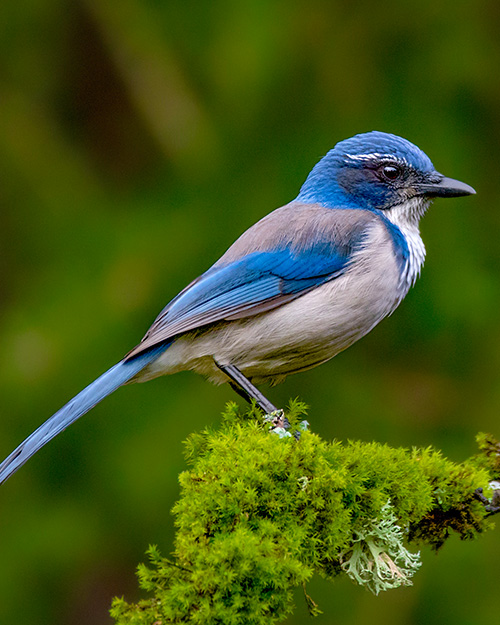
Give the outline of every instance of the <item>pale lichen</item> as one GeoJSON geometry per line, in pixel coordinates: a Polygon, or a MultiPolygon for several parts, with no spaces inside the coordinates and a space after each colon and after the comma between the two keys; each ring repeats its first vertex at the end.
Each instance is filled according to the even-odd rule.
{"type": "Polygon", "coordinates": [[[382,591],[393,589],[403,585],[412,585],[411,579],[421,565],[420,552],[412,553],[404,546],[404,532],[397,522],[397,518],[389,501],[380,509],[380,517],[367,523],[360,529],[353,533],[352,547],[341,554],[340,559],[342,568],[352,580],[365,587],[377,595],[382,591]]]}

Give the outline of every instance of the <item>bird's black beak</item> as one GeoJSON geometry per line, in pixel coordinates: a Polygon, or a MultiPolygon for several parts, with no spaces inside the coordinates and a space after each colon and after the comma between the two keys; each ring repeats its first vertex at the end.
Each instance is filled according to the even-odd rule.
{"type": "Polygon", "coordinates": [[[457,180],[442,176],[440,180],[435,182],[428,182],[417,185],[416,188],[418,193],[430,197],[457,197],[476,194],[476,191],[469,185],[457,180]]]}

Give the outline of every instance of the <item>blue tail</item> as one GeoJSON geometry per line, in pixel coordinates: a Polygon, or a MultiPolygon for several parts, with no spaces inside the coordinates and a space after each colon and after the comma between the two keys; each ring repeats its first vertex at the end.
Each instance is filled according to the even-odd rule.
{"type": "Polygon", "coordinates": [[[169,345],[161,345],[130,360],[123,360],[111,368],[83,390],[52,416],[18,446],[0,465],[0,483],[4,482],[14,473],[33,455],[43,446],[75,421],[90,410],[98,403],[130,379],[158,357],[169,345]]]}

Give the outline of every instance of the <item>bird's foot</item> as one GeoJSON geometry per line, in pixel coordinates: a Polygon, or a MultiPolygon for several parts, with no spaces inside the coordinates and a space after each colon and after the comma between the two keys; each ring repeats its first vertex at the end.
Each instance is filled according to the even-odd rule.
{"type": "Polygon", "coordinates": [[[494,514],[500,513],[500,482],[496,481],[490,482],[490,488],[494,491],[490,500],[483,494],[483,490],[481,487],[476,489],[474,493],[475,498],[479,500],[483,505],[488,517],[494,514]]]}
{"type": "Polygon", "coordinates": [[[282,409],[278,409],[264,415],[264,422],[269,423],[269,427],[270,431],[276,434],[281,438],[289,437],[293,435],[289,432],[290,427],[290,423],[286,417],[284,411],[282,409]]]}
{"type": "Polygon", "coordinates": [[[269,423],[269,427],[270,431],[276,434],[281,438],[291,437],[292,435],[297,440],[299,440],[301,436],[301,432],[306,431],[309,427],[309,422],[306,420],[302,420],[298,425],[298,429],[291,434],[290,429],[291,425],[284,413],[283,409],[279,409],[265,415],[264,416],[264,422],[269,423]]]}

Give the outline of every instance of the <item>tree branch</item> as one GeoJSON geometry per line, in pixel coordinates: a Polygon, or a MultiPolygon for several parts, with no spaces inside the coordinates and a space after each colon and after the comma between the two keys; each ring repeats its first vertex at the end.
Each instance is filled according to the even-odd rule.
{"type": "MultiPolygon", "coordinates": [[[[373,443],[325,441],[307,430],[298,438],[272,435],[256,409],[241,417],[235,405],[229,405],[219,429],[191,435],[186,444],[186,457],[191,469],[180,475],[181,497],[174,507],[176,528],[175,563],[162,557],[156,547],[149,550],[151,565],[139,567],[140,586],[154,597],[132,605],[115,598],[111,613],[118,625],[174,623],[267,625],[283,621],[293,608],[292,589],[304,585],[316,572],[330,580],[343,573],[375,593],[411,583],[411,579],[421,564],[419,552],[411,551],[407,545],[428,544],[438,550],[453,531],[469,540],[493,526],[487,507],[496,504],[488,499],[495,496],[489,484],[500,476],[499,443],[488,435],[478,435],[480,454],[462,463],[453,463],[431,448],[409,450],[373,443]],[[483,489],[479,498],[476,489],[483,489]]],[[[292,430],[300,429],[304,405],[293,401],[287,414],[292,430]]],[[[319,606],[306,594],[315,614],[319,606]]]]}

